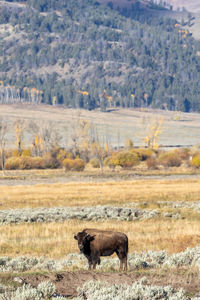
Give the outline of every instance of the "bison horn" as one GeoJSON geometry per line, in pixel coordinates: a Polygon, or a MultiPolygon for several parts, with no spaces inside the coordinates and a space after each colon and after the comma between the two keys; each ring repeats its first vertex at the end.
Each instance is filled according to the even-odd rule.
{"type": "Polygon", "coordinates": [[[95,235],[91,236],[92,235],[87,234],[86,238],[89,242],[90,241],[94,240],[95,235]]]}

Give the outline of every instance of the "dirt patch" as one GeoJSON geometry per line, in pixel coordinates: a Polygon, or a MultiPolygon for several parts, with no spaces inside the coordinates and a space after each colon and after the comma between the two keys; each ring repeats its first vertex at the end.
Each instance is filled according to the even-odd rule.
{"type": "Polygon", "coordinates": [[[56,291],[57,295],[68,297],[75,297],[77,294],[77,288],[82,286],[86,282],[91,280],[95,280],[107,282],[111,284],[132,284],[136,281],[145,276],[148,280],[150,285],[154,285],[165,286],[170,285],[177,290],[182,288],[190,295],[194,295],[198,293],[199,289],[200,279],[198,270],[179,269],[175,270],[171,270],[169,273],[169,270],[162,271],[158,270],[144,271],[141,272],[137,271],[133,273],[104,273],[81,270],[77,272],[62,272],[54,274],[40,275],[29,275],[21,277],[25,283],[27,283],[36,288],[40,282],[49,280],[56,285],[56,291]]]}

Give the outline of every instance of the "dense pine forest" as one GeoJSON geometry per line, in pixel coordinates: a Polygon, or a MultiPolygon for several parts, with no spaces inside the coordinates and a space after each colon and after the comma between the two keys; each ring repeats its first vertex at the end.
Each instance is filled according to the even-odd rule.
{"type": "Polygon", "coordinates": [[[128,8],[114,8],[112,2],[104,5],[92,0],[28,0],[23,2],[15,1],[0,1],[0,103],[23,102],[57,104],[75,108],[95,109],[99,108],[103,111],[113,107],[146,107],[186,111],[200,111],[200,41],[195,40],[189,32],[182,27],[176,20],[159,16],[160,9],[166,9],[155,5],[152,0],[145,8],[138,0],[128,8]]]}

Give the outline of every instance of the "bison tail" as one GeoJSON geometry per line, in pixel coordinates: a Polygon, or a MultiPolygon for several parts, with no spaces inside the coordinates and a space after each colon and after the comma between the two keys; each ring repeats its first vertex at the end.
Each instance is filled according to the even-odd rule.
{"type": "Polygon", "coordinates": [[[126,237],[125,246],[126,255],[128,252],[128,237],[126,237]]]}

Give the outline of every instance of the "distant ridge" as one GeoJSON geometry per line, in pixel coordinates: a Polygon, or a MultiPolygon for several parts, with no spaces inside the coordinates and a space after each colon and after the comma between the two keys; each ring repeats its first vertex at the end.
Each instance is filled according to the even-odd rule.
{"type": "Polygon", "coordinates": [[[200,13],[200,1],[198,0],[168,0],[166,1],[172,5],[174,10],[186,8],[185,9],[188,11],[196,13],[200,13]]]}

